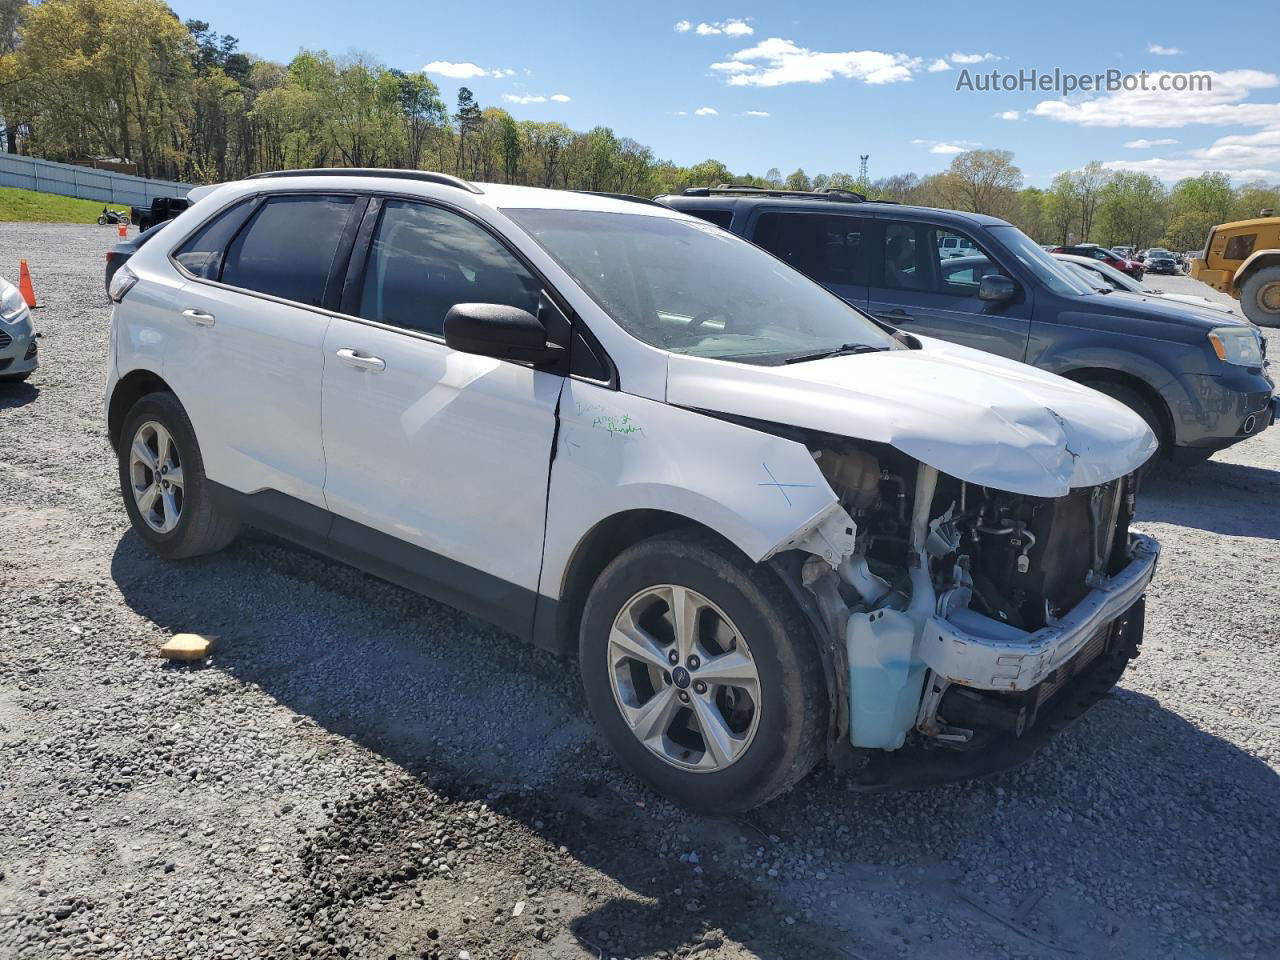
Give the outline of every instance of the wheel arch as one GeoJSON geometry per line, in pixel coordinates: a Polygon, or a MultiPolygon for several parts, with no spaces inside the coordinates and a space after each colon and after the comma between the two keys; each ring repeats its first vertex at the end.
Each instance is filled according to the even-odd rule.
{"type": "Polygon", "coordinates": [[[538,644],[560,655],[570,655],[576,651],[583,607],[593,585],[610,562],[631,546],[656,535],[681,530],[697,531],[715,538],[751,564],[750,558],[726,537],[708,525],[671,511],[647,508],[636,508],[615,513],[599,521],[581,537],[571,553],[559,583],[558,601],[539,596],[539,610],[535,632],[538,644]]]}
{"type": "Polygon", "coordinates": [[[1171,450],[1176,441],[1176,432],[1172,413],[1166,400],[1161,393],[1142,378],[1134,374],[1112,368],[1096,367],[1083,367],[1063,372],[1059,375],[1085,386],[1095,382],[1105,382],[1127,387],[1137,393],[1150,404],[1161,422],[1161,433],[1160,439],[1162,449],[1171,450]]]}
{"type": "Polygon", "coordinates": [[[1255,252],[1241,264],[1232,277],[1232,289],[1238,296],[1247,280],[1257,271],[1269,267],[1280,266],[1280,249],[1266,249],[1255,252]]]}
{"type": "Polygon", "coordinates": [[[167,382],[158,374],[148,369],[140,368],[131,371],[119,380],[113,389],[108,407],[108,433],[110,442],[113,449],[119,446],[120,433],[129,411],[142,397],[155,392],[174,392],[167,382]]]}

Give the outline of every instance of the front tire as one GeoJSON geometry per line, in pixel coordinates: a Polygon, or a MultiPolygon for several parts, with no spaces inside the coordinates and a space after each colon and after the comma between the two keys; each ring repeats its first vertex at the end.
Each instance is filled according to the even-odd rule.
{"type": "Polygon", "coordinates": [[[181,559],[214,552],[227,546],[239,532],[239,522],[215,503],[192,426],[181,404],[172,393],[158,392],[145,395],[129,411],[121,428],[118,456],[121,491],[134,530],[158,554],[167,559],[181,559]]]}
{"type": "Polygon", "coordinates": [[[1144,478],[1151,475],[1163,461],[1167,460],[1172,454],[1172,441],[1159,414],[1148,400],[1139,392],[1128,386],[1108,381],[1084,381],[1084,385],[1096,390],[1120,402],[1139,415],[1153,432],[1159,445],[1156,451],[1139,469],[1139,475],[1144,478]]]}
{"type": "Polygon", "coordinates": [[[829,708],[821,662],[808,624],[772,571],[751,563],[719,539],[692,530],[659,535],[626,549],[600,575],[585,604],[579,645],[580,667],[587,701],[599,726],[623,763],[655,789],[689,809],[724,815],[750,809],[784,792],[806,775],[820,759],[829,708]]]}
{"type": "Polygon", "coordinates": [[[1243,312],[1250,321],[1261,326],[1280,327],[1280,266],[1273,266],[1255,271],[1246,281],[1242,287],[1240,296],[1243,312]]]}

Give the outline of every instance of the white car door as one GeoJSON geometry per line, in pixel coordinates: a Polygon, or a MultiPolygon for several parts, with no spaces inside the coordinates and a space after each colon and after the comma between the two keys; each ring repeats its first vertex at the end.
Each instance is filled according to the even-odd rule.
{"type": "Polygon", "coordinates": [[[323,509],[324,459],[321,434],[321,382],[324,338],[331,318],[318,309],[323,304],[332,263],[348,229],[356,203],[355,197],[312,194],[273,196],[263,202],[246,201],[215,219],[180,246],[174,257],[189,278],[176,295],[183,322],[177,324],[183,343],[167,352],[164,374],[186,407],[197,434],[208,477],[237,493],[275,498],[278,493],[323,509]]]}
{"type": "Polygon", "coordinates": [[[452,351],[442,341],[444,315],[456,303],[502,303],[538,312],[541,283],[490,232],[454,211],[427,203],[392,199],[372,202],[355,251],[342,311],[360,319],[333,318],[324,341],[323,434],[327,466],[324,495],[335,518],[330,535],[339,549],[356,555],[376,572],[522,633],[529,631],[541,562],[549,469],[562,377],[526,365],[452,351]]]}

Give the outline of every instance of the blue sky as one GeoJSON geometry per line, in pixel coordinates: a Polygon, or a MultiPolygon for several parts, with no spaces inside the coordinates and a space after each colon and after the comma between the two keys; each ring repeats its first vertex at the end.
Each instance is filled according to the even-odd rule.
{"type": "Polygon", "coordinates": [[[461,82],[473,89],[481,105],[502,105],[518,119],[560,120],[579,130],[602,123],[651,147],[656,155],[685,165],[713,157],[737,172],[763,173],[768,169],[858,173],[859,154],[869,154],[872,178],[908,171],[924,174],[944,169],[954,151],[975,146],[1010,149],[1030,184],[1045,186],[1055,173],[1093,160],[1153,173],[1170,181],[1208,169],[1226,170],[1239,182],[1259,178],[1280,182],[1280,2],[1238,2],[1206,15],[1202,4],[1182,2],[1077,5],[923,0],[913,4],[811,2],[775,8],[744,2],[707,3],[451,2],[293,0],[170,0],[176,12],[241,38],[241,50],[286,62],[302,47],[366,53],[393,67],[430,70],[451,105],[461,82]],[[1088,93],[956,91],[960,73],[1057,69],[1079,74],[1119,71],[1212,72],[1213,92],[1088,93]]]}

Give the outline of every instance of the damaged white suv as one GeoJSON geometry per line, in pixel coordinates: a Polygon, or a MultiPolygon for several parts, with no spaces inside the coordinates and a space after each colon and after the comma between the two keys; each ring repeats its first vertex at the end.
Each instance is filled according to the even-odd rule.
{"type": "MultiPolygon", "coordinates": [[[[1158,544],[1131,531],[1135,472],[1157,446],[1144,422],[1120,403],[1064,379],[963,347],[906,335],[873,320],[757,247],[709,224],[642,200],[467,182],[431,173],[322,169],[275,174],[212,188],[115,274],[107,411],[126,507],[138,535],[164,557],[191,557],[227,546],[242,523],[264,527],[465,610],[558,653],[577,652],[588,703],[618,756],[657,789],[691,807],[720,812],[750,808],[789,788],[824,758],[855,765],[857,787],[917,786],[1007,768],[1104,694],[1136,652],[1158,544]]],[[[847,255],[837,235],[829,256],[847,255]]]]}

